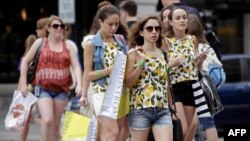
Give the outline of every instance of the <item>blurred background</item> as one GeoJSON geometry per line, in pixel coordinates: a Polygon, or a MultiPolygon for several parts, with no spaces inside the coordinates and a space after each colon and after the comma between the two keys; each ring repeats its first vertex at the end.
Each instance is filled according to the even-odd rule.
{"type": "MultiPolygon", "coordinates": [[[[0,114],[0,121],[1,125],[0,129],[3,129],[3,120],[11,100],[14,88],[15,90],[19,75],[18,67],[19,61],[24,52],[24,42],[29,34],[35,34],[36,26],[36,22],[39,18],[52,15],[58,15],[68,24],[72,26],[72,33],[70,37],[77,44],[81,59],[82,57],[82,51],[81,42],[83,38],[88,32],[94,16],[97,10],[97,4],[103,0],[1,0],[0,3],[0,114]]],[[[185,3],[198,9],[202,18],[209,29],[214,31],[218,36],[222,43],[222,47],[221,50],[222,54],[250,54],[250,0],[183,0],[185,3]]],[[[161,11],[162,5],[160,0],[135,0],[138,6],[138,17],[148,14],[156,13],[157,14],[161,11]]],[[[122,0],[106,0],[117,6],[122,0]]],[[[249,58],[247,63],[248,67],[248,77],[249,75],[249,58]]],[[[244,105],[249,109],[249,103],[244,105]]],[[[247,93],[249,99],[250,92],[247,91],[247,93]]],[[[239,69],[235,69],[232,71],[236,71],[239,69]]],[[[250,87],[249,82],[247,87],[250,87]]],[[[233,65],[230,62],[229,65],[233,65]]]]}
{"type": "MultiPolygon", "coordinates": [[[[22,55],[24,51],[24,41],[29,34],[34,33],[35,35],[36,21],[40,18],[46,16],[50,16],[51,14],[58,15],[65,20],[65,22],[72,26],[72,33],[70,38],[77,43],[80,51],[80,56],[82,50],[80,46],[83,36],[88,33],[93,17],[96,12],[98,3],[103,0],[23,0],[1,0],[0,3],[0,77],[0,83],[16,83],[19,74],[17,70],[19,59],[22,55]],[[61,7],[64,10],[60,10],[61,7]]],[[[184,0],[188,5],[193,6],[199,10],[201,15],[209,28],[213,29],[218,35],[223,45],[221,49],[223,53],[250,53],[250,49],[247,47],[250,43],[250,34],[248,34],[250,30],[250,0],[184,0]]],[[[162,7],[160,0],[135,0],[138,5],[138,17],[150,13],[159,13],[162,7]]],[[[121,0],[108,0],[117,6],[121,0]]]]}

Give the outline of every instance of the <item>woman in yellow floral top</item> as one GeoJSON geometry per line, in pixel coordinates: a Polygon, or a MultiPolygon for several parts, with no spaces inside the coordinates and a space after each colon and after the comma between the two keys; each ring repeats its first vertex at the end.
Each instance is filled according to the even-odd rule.
{"type": "Polygon", "coordinates": [[[198,79],[198,66],[202,64],[203,60],[206,58],[206,54],[202,53],[197,55],[195,49],[195,44],[196,40],[193,36],[186,34],[187,30],[188,22],[188,16],[187,12],[184,8],[180,7],[173,7],[170,11],[168,18],[169,20],[168,33],[167,41],[169,45],[169,49],[168,54],[170,58],[175,58],[173,57],[179,58],[179,66],[173,67],[170,73],[170,77],[173,88],[174,97],[177,110],[177,115],[181,120],[183,131],[184,137],[184,141],[190,141],[193,139],[194,133],[196,126],[190,123],[197,123],[197,119],[195,109],[194,95],[194,91],[193,84],[196,84],[198,79]]]}
{"type": "Polygon", "coordinates": [[[132,139],[134,141],[146,141],[151,127],[156,140],[165,141],[171,141],[173,137],[172,134],[172,123],[171,114],[168,108],[167,79],[167,75],[166,70],[168,66],[167,62],[164,60],[164,56],[160,48],[162,45],[162,38],[161,34],[162,28],[160,20],[155,16],[148,16],[141,19],[131,30],[131,34],[129,37],[129,41],[131,42],[132,50],[135,52],[129,53],[127,63],[125,78],[125,82],[127,86],[131,89],[130,112],[128,116],[128,122],[132,139]],[[135,47],[136,45],[141,47],[135,47]]]}
{"type": "MultiPolygon", "coordinates": [[[[119,9],[112,5],[105,5],[100,8],[97,12],[97,16],[100,27],[99,31],[97,32],[91,40],[87,41],[84,51],[84,66],[85,70],[83,80],[85,85],[92,81],[93,85],[94,93],[92,98],[93,100],[94,111],[98,121],[98,134],[101,134],[101,139],[96,140],[115,141],[124,141],[124,136],[122,132],[126,133],[126,126],[125,117],[116,120],[111,118],[105,117],[101,115],[101,108],[102,104],[108,85],[108,83],[115,59],[116,55],[126,53],[126,44],[124,44],[120,41],[125,41],[122,35],[118,36],[122,39],[117,39],[119,38],[115,34],[120,23],[120,14],[119,9]]],[[[84,88],[82,95],[81,103],[87,99],[86,91],[84,88]]],[[[86,88],[85,86],[82,87],[86,88]]]]}

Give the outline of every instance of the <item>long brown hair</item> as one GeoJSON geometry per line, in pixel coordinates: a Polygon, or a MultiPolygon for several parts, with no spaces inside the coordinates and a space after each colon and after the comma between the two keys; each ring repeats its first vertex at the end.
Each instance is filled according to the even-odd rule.
{"type": "Polygon", "coordinates": [[[196,36],[196,37],[198,41],[199,42],[204,43],[208,43],[205,36],[204,29],[202,25],[198,16],[194,14],[189,14],[188,19],[188,33],[192,35],[196,36]]]}

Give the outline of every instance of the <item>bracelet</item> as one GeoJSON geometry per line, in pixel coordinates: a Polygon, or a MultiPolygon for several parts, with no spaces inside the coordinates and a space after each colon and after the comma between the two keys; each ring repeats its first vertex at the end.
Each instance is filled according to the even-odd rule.
{"type": "Polygon", "coordinates": [[[99,78],[103,77],[103,75],[102,70],[97,70],[97,75],[99,78]]]}
{"type": "Polygon", "coordinates": [[[144,69],[145,65],[145,60],[140,60],[137,64],[140,69],[144,69]]]}
{"type": "Polygon", "coordinates": [[[172,71],[172,67],[168,66],[167,66],[166,70],[169,74],[170,71],[172,71]]]}

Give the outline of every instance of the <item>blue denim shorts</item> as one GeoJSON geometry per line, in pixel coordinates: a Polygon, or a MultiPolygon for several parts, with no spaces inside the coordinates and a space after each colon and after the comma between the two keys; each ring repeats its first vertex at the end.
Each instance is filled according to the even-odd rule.
{"type": "Polygon", "coordinates": [[[203,118],[199,118],[200,124],[202,125],[203,129],[203,130],[207,130],[206,129],[215,127],[214,118],[212,117],[201,117],[203,118]]]}
{"type": "Polygon", "coordinates": [[[172,122],[171,114],[169,110],[170,109],[162,108],[144,108],[142,109],[136,109],[130,110],[130,112],[128,116],[128,122],[129,128],[130,128],[138,130],[143,130],[148,129],[152,126],[161,125],[166,125],[172,127],[173,127],[172,122]]]}
{"type": "Polygon", "coordinates": [[[35,96],[39,99],[44,98],[50,98],[60,100],[68,101],[68,94],[64,92],[57,92],[48,90],[43,88],[39,86],[35,86],[34,91],[35,96]]]}

